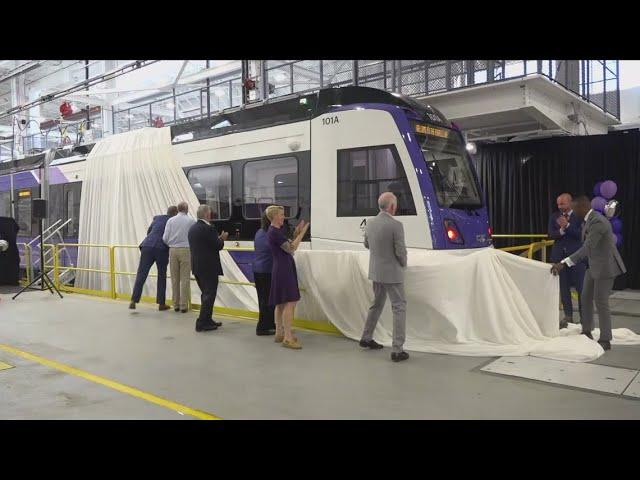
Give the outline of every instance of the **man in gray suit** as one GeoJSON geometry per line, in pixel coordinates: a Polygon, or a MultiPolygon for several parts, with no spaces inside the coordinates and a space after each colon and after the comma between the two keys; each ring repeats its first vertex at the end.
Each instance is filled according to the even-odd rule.
{"type": "Polygon", "coordinates": [[[404,270],[407,264],[407,252],[404,240],[404,229],[402,223],[392,218],[397,209],[397,198],[392,192],[385,192],[378,198],[379,214],[368,222],[366,226],[364,241],[364,246],[370,250],[369,271],[369,279],[373,281],[375,300],[369,310],[361,340],[359,344],[362,348],[379,349],[383,347],[373,340],[373,334],[388,295],[391,301],[393,316],[393,334],[391,358],[395,363],[409,358],[409,354],[402,349],[405,339],[406,305],[404,290],[404,270]]]}
{"type": "Polygon", "coordinates": [[[609,350],[612,337],[609,303],[609,297],[616,277],[626,272],[626,268],[618,251],[610,223],[605,217],[592,209],[588,197],[582,196],[573,200],[573,211],[580,217],[584,218],[582,233],[583,246],[573,254],[552,266],[551,272],[556,276],[565,265],[571,267],[587,257],[589,266],[585,274],[583,287],[580,299],[582,311],[581,315],[582,333],[592,339],[591,332],[594,326],[593,317],[593,309],[594,297],[599,316],[600,336],[598,342],[605,350],[609,350]]]}

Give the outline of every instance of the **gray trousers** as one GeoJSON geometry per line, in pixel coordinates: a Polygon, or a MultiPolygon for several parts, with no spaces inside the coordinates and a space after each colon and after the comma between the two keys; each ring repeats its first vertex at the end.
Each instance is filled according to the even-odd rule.
{"type": "Polygon", "coordinates": [[[615,278],[594,279],[591,275],[590,269],[587,269],[585,274],[582,292],[580,297],[581,307],[581,318],[582,330],[585,332],[591,332],[594,327],[593,312],[595,302],[599,318],[600,335],[599,340],[606,341],[611,341],[612,337],[611,331],[612,327],[609,304],[609,297],[611,293],[615,278]]]}
{"type": "Polygon", "coordinates": [[[391,301],[393,317],[393,329],[392,352],[398,353],[403,351],[403,345],[405,341],[406,313],[406,303],[403,283],[385,283],[373,282],[373,288],[375,297],[374,302],[370,308],[367,317],[362,337],[363,342],[372,340],[374,331],[385,304],[387,295],[388,295],[391,301]]]}

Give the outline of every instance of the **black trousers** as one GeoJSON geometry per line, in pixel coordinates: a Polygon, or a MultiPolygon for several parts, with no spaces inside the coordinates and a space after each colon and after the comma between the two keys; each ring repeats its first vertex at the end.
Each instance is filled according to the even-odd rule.
{"type": "Polygon", "coordinates": [[[269,306],[269,297],[271,285],[271,273],[260,273],[254,272],[254,276],[257,293],[259,304],[259,320],[256,327],[256,332],[271,330],[275,330],[275,320],[274,316],[275,312],[275,306],[269,306]]]}
{"type": "Polygon", "coordinates": [[[207,275],[203,276],[199,275],[195,275],[196,280],[201,292],[201,304],[200,313],[196,323],[202,325],[212,323],[212,314],[218,287],[219,277],[207,275]]]}

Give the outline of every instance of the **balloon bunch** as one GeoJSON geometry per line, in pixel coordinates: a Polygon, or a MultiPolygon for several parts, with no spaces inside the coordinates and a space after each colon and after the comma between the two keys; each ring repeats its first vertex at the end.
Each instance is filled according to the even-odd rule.
{"type": "Polygon", "coordinates": [[[613,198],[617,192],[617,186],[615,182],[611,180],[605,180],[607,181],[597,182],[593,189],[594,197],[591,202],[592,208],[604,215],[608,218],[611,224],[613,232],[616,238],[616,246],[620,247],[623,241],[622,234],[622,229],[623,225],[621,219],[618,215],[620,208],[620,203],[613,198]]]}

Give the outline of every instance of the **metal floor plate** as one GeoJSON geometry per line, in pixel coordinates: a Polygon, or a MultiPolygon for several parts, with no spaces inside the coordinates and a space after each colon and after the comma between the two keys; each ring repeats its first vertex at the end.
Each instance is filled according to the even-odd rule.
{"type": "Polygon", "coordinates": [[[624,396],[628,396],[640,398],[640,375],[637,375],[633,382],[632,382],[624,392],[623,394],[624,396]]]}
{"type": "MultiPolygon", "coordinates": [[[[502,357],[482,368],[481,371],[523,378],[578,388],[614,394],[622,394],[638,374],[637,370],[627,369],[587,363],[581,363],[565,362],[529,356],[523,357],[502,357]]],[[[636,389],[640,392],[640,383],[636,389]]]]}

